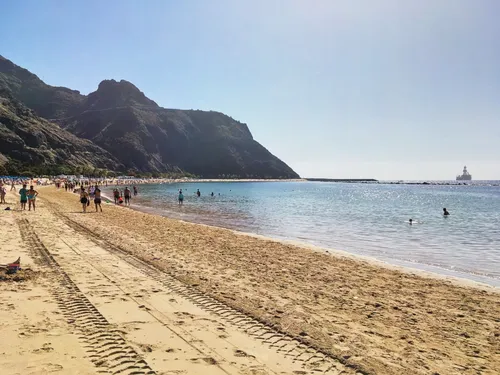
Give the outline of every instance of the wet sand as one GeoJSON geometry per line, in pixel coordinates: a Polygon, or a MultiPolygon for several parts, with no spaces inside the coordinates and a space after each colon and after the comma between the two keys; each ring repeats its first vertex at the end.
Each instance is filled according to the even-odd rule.
{"type": "MultiPolygon", "coordinates": [[[[438,278],[429,278],[413,272],[402,272],[350,257],[324,253],[307,248],[241,234],[228,230],[183,222],[107,204],[103,205],[104,213],[81,214],[77,195],[48,187],[39,189],[41,206],[36,213],[18,213],[2,214],[26,217],[50,250],[57,245],[60,237],[65,232],[74,247],[94,249],[101,240],[154,266],[186,285],[266,324],[274,330],[288,334],[340,363],[337,374],[496,374],[500,368],[500,295],[497,289],[482,286],[470,287],[438,278]]],[[[308,369],[282,368],[281,373],[307,374],[308,369]]],[[[270,365],[253,374],[272,373],[270,365]]],[[[78,267],[68,256],[68,271],[78,267]]],[[[85,283],[85,276],[74,274],[81,284],[85,283]]],[[[119,306],[109,306],[110,311],[116,311],[119,306]]],[[[149,342],[147,334],[142,340],[149,342]]]]}

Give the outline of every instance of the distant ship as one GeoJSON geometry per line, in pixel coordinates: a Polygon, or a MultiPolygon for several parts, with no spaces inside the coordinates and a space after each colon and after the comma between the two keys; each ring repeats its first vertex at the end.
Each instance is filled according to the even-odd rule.
{"type": "Polygon", "coordinates": [[[472,176],[468,173],[467,168],[468,167],[464,166],[463,173],[462,175],[458,175],[456,178],[457,181],[470,181],[472,180],[472,176]]]}

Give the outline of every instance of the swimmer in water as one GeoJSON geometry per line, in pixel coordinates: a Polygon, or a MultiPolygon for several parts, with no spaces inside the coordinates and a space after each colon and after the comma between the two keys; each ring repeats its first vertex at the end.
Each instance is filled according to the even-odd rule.
{"type": "Polygon", "coordinates": [[[118,201],[120,197],[120,193],[118,189],[115,188],[113,191],[114,201],[115,204],[118,204],[118,201]]]}
{"type": "Polygon", "coordinates": [[[444,209],[443,207],[443,215],[445,216],[449,216],[450,214],[445,207],[444,209]]]}
{"type": "Polygon", "coordinates": [[[410,226],[411,225],[413,224],[413,220],[410,218],[408,222],[410,226]]]}
{"type": "Polygon", "coordinates": [[[129,188],[127,186],[124,191],[125,205],[128,206],[126,205],[130,206],[131,192],[129,188]]]}

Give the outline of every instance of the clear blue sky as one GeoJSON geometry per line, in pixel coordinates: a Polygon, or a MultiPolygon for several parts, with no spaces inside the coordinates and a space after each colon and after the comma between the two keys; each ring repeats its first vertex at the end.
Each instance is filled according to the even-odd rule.
{"type": "Polygon", "coordinates": [[[250,1],[218,0],[74,1],[3,1],[1,8],[0,54],[35,73],[48,84],[70,87],[86,94],[95,90],[101,79],[128,79],[163,107],[173,108],[218,110],[248,124],[255,138],[305,177],[372,177],[382,179],[453,179],[466,163],[475,179],[500,179],[500,0],[372,0],[346,1],[324,0],[254,0],[250,1]]]}

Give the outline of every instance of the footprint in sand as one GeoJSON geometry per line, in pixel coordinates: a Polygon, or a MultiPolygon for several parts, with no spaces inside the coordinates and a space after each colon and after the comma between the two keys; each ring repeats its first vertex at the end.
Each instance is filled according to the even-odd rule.
{"type": "Polygon", "coordinates": [[[42,367],[42,373],[44,372],[49,373],[62,371],[63,370],[63,366],[58,364],[49,363],[47,364],[43,364],[42,367]]]}
{"type": "Polygon", "coordinates": [[[152,352],[154,349],[155,348],[151,345],[143,344],[138,344],[139,347],[143,352],[148,353],[152,352]]]}
{"type": "Polygon", "coordinates": [[[193,318],[193,315],[187,312],[175,312],[176,315],[179,316],[193,318]]]}
{"type": "Polygon", "coordinates": [[[46,353],[50,352],[55,350],[54,349],[51,345],[51,343],[44,343],[41,348],[33,350],[33,353],[46,353]]]}
{"type": "MultiPolygon", "coordinates": [[[[258,367],[252,366],[244,371],[242,374],[247,375],[267,375],[268,373],[266,370],[260,367],[258,367]]],[[[298,374],[302,372],[294,372],[294,374],[296,373],[298,374]]],[[[304,371],[303,374],[306,374],[304,371]]]]}
{"type": "Polygon", "coordinates": [[[255,356],[247,354],[247,353],[242,350],[237,349],[234,351],[234,355],[237,357],[248,357],[255,358],[255,356]]]}
{"type": "Polygon", "coordinates": [[[217,365],[218,363],[214,358],[210,357],[203,357],[201,358],[191,358],[190,361],[197,363],[201,361],[202,361],[210,365],[217,365]]]}

